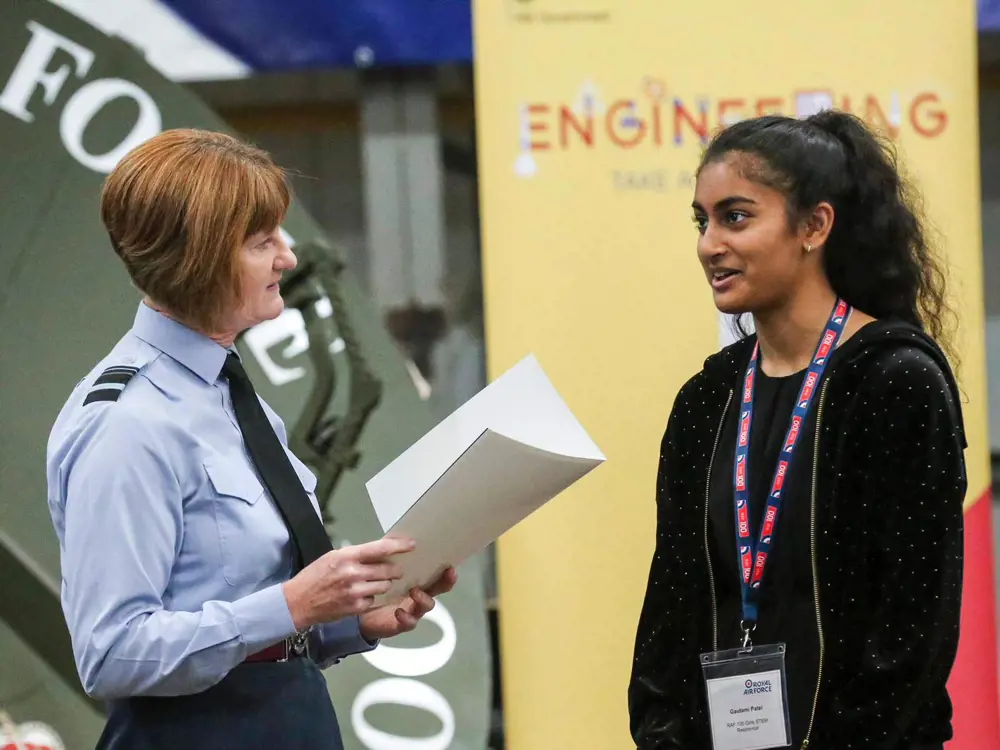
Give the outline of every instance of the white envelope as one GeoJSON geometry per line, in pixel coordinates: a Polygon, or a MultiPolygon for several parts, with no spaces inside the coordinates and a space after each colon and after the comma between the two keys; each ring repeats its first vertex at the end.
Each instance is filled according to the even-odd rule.
{"type": "Polygon", "coordinates": [[[392,603],[402,599],[413,586],[429,586],[449,565],[456,567],[606,460],[603,454],[571,412],[533,356],[528,356],[440,423],[365,484],[385,536],[404,536],[416,540],[416,550],[395,558],[405,574],[378,603],[392,603]]]}

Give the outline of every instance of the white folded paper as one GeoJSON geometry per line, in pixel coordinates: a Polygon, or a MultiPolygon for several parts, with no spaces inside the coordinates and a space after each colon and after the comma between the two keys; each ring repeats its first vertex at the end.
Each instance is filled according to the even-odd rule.
{"type": "Polygon", "coordinates": [[[416,540],[416,550],[396,558],[405,574],[378,603],[391,603],[404,598],[412,587],[430,585],[449,565],[456,567],[606,460],[603,454],[571,412],[532,355],[527,357],[460,407],[365,484],[385,536],[403,536],[416,540]]]}

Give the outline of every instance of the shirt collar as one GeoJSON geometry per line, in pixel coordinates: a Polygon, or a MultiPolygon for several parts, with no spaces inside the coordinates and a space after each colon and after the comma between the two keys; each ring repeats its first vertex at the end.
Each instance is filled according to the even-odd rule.
{"type": "Polygon", "coordinates": [[[133,326],[133,332],[139,339],[156,348],[193,372],[209,384],[213,384],[218,379],[229,350],[214,341],[210,338],[151,308],[143,300],[138,307],[133,326]]]}

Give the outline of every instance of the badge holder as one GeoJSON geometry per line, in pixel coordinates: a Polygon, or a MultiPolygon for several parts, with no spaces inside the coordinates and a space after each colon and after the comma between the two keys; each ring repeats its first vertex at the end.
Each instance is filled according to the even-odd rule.
{"type": "Polygon", "coordinates": [[[787,747],[791,744],[791,729],[786,696],[785,657],[785,644],[755,646],[748,643],[744,647],[701,655],[700,659],[706,685],[714,750],[759,750],[787,747]]]}

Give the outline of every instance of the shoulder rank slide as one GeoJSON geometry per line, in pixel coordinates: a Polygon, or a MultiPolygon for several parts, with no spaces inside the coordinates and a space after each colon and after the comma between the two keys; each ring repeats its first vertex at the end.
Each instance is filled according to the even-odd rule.
{"type": "Polygon", "coordinates": [[[138,371],[138,367],[124,366],[115,366],[105,369],[95,381],[82,405],[103,401],[117,401],[122,392],[127,384],[138,371]]]}

